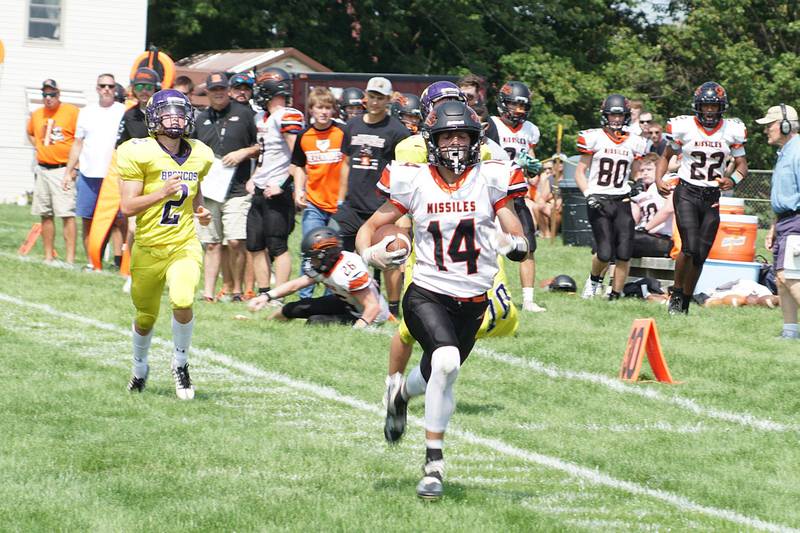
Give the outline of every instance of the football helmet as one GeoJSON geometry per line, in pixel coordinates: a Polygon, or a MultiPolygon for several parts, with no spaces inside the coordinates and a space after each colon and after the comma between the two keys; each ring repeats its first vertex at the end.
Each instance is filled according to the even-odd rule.
{"type": "Polygon", "coordinates": [[[555,277],[548,286],[549,290],[554,291],[561,291],[566,292],[573,293],[577,292],[577,285],[574,279],[567,275],[563,274],[555,277]]]}
{"type": "Polygon", "coordinates": [[[363,114],[365,110],[365,103],[364,105],[365,94],[363,90],[355,87],[350,87],[343,89],[339,104],[340,117],[344,120],[348,120],[355,117],[363,114]],[[347,107],[356,108],[348,111],[347,107]]]}
{"type": "Polygon", "coordinates": [[[426,118],[422,134],[428,148],[429,160],[432,164],[448,168],[457,174],[460,174],[469,167],[476,164],[480,161],[480,147],[483,134],[483,130],[476,112],[461,101],[447,101],[435,106],[426,118]],[[467,132],[471,138],[468,146],[454,146],[438,147],[438,139],[441,134],[450,131],[460,131],[467,132]]]}
{"type": "Polygon", "coordinates": [[[171,138],[177,138],[190,135],[194,128],[195,116],[194,108],[186,96],[179,91],[172,89],[166,89],[157,92],[150,98],[145,109],[145,116],[147,128],[150,135],[165,135],[171,138]],[[179,123],[178,118],[184,118],[182,127],[179,123]]]}
{"type": "Polygon", "coordinates": [[[527,85],[519,81],[507,81],[501,88],[498,94],[497,101],[497,107],[501,117],[508,121],[516,128],[526,120],[531,108],[530,96],[531,96],[530,90],[527,85]],[[524,107],[524,111],[513,111],[509,108],[509,104],[520,104],[524,107]]]}
{"type": "Polygon", "coordinates": [[[338,260],[343,250],[343,243],[338,233],[332,228],[326,226],[316,228],[305,235],[302,240],[301,245],[301,250],[304,261],[315,271],[321,273],[327,273],[334,265],[338,260]]]}
{"type": "Polygon", "coordinates": [[[466,104],[466,98],[456,84],[449,81],[438,81],[428,86],[422,93],[420,99],[420,110],[423,117],[428,117],[434,105],[443,100],[454,100],[462,102],[466,104]]]}
{"type": "Polygon", "coordinates": [[[611,94],[604,99],[600,109],[600,123],[601,127],[606,128],[616,133],[620,133],[624,127],[630,125],[631,119],[631,109],[629,100],[625,96],[618,94],[611,94]],[[622,114],[624,119],[620,122],[612,121],[608,117],[613,114],[622,114]]]}
{"type": "Polygon", "coordinates": [[[420,99],[416,95],[409,93],[397,93],[398,97],[392,102],[392,114],[398,118],[407,128],[413,134],[418,133],[420,124],[422,120],[422,114],[420,110],[420,99]]]}
{"type": "Polygon", "coordinates": [[[292,87],[291,76],[285,70],[275,67],[269,67],[257,73],[253,93],[254,102],[263,109],[266,109],[269,101],[276,96],[284,96],[288,104],[292,94],[292,87]]]}
{"type": "Polygon", "coordinates": [[[706,129],[713,129],[718,125],[728,107],[728,98],[725,89],[718,83],[711,81],[707,81],[701,85],[695,90],[693,99],[692,108],[697,119],[706,129]],[[702,112],[700,107],[704,104],[714,104],[718,106],[717,112],[702,112]]]}

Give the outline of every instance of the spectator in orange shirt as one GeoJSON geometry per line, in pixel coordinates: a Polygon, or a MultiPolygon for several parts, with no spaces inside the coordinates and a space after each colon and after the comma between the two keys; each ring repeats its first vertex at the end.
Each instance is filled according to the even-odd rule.
{"type": "MultiPolygon", "coordinates": [[[[326,226],[337,209],[337,205],[342,157],[341,148],[344,132],[333,119],[336,107],[336,100],[329,88],[317,87],[309,95],[308,104],[313,124],[299,134],[295,143],[292,155],[290,173],[294,176],[295,192],[295,204],[303,210],[301,225],[303,238],[315,228],[326,226]]],[[[310,286],[301,290],[299,294],[301,298],[311,298],[314,286],[310,286]]]]}
{"type": "Polygon", "coordinates": [[[61,218],[66,249],[66,262],[70,265],[74,263],[76,246],[76,226],[75,221],[76,193],[75,189],[63,190],[62,186],[63,170],[67,163],[74,138],[79,111],[77,107],[71,104],[61,103],[59,89],[55,80],[47,79],[42,84],[41,88],[44,105],[32,113],[27,125],[27,134],[29,140],[36,150],[37,165],[35,169],[35,187],[31,212],[41,217],[43,243],[46,263],[54,262],[54,245],[55,229],[54,216],[61,218]]]}

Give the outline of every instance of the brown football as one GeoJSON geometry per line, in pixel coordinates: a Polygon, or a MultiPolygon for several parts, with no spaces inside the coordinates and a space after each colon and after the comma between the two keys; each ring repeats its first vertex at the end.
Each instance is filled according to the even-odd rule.
{"type": "Polygon", "coordinates": [[[388,224],[378,228],[374,233],[372,237],[372,244],[374,245],[380,242],[384,237],[392,235],[397,236],[396,240],[390,243],[387,247],[387,251],[395,251],[401,249],[410,249],[410,239],[408,231],[405,230],[393,224],[388,224]]]}

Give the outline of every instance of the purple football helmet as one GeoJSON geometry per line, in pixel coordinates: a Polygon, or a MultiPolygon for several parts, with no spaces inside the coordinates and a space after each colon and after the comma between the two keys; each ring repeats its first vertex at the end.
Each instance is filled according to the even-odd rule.
{"type": "Polygon", "coordinates": [[[194,108],[186,96],[179,91],[172,89],[165,89],[155,93],[148,102],[145,111],[146,124],[150,135],[165,135],[171,138],[177,138],[190,135],[194,128],[194,108]],[[184,119],[182,127],[176,119],[180,117],[184,119]],[[163,123],[168,119],[168,124],[163,123]]]}
{"type": "Polygon", "coordinates": [[[428,86],[423,92],[420,99],[420,109],[422,113],[422,117],[427,117],[430,113],[434,105],[440,101],[446,99],[451,99],[466,103],[466,98],[457,85],[449,81],[439,81],[428,86]]]}

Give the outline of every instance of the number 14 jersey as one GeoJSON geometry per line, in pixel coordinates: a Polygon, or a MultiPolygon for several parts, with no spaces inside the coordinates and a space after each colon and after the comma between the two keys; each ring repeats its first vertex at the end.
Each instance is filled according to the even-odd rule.
{"type": "Polygon", "coordinates": [[[580,131],[577,141],[578,151],[584,154],[592,155],[592,161],[587,178],[588,182],[588,194],[602,194],[618,196],[630,193],[629,178],[633,161],[642,157],[647,152],[647,142],[642,136],[626,134],[614,138],[601,128],[580,131]]]}
{"type": "Polygon", "coordinates": [[[413,283],[433,292],[455,297],[472,297],[484,293],[492,287],[494,275],[497,271],[497,252],[492,243],[495,226],[496,211],[510,199],[527,194],[527,185],[519,167],[508,161],[485,161],[466,170],[455,184],[449,185],[440,176],[435,166],[422,164],[394,163],[385,169],[377,186],[399,210],[410,215],[414,223],[414,247],[416,258],[413,274],[413,283]]]}
{"type": "Polygon", "coordinates": [[[682,153],[681,163],[677,172],[681,179],[691,184],[703,187],[719,187],[716,179],[722,177],[725,171],[725,163],[728,156],[739,157],[745,155],[744,145],[747,138],[746,126],[739,119],[721,119],[716,128],[707,131],[694,116],[679,116],[669,120],[665,130],[665,135],[674,151],[682,153]]]}

